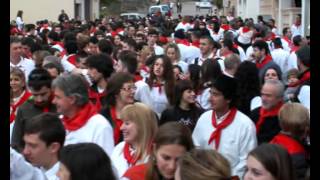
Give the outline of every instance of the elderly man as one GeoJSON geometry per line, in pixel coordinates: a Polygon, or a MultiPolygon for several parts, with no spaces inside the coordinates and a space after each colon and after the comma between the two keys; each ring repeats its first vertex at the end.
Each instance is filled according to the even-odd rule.
{"type": "Polygon", "coordinates": [[[57,111],[63,115],[62,120],[65,128],[67,132],[65,143],[65,145],[78,143],[83,142],[92,142],[97,144],[101,146],[110,157],[114,147],[113,132],[112,128],[108,120],[98,113],[95,106],[89,101],[88,89],[85,80],[81,77],[77,75],[62,75],[57,78],[53,81],[52,85],[54,92],[54,96],[53,103],[57,106],[57,111]]]}
{"type": "Polygon", "coordinates": [[[283,104],[284,85],[281,81],[277,80],[267,80],[264,84],[261,90],[261,92],[262,106],[255,109],[251,112],[251,119],[255,122],[258,141],[258,145],[264,142],[269,142],[273,137],[279,133],[281,129],[279,124],[278,113],[283,104]]]}

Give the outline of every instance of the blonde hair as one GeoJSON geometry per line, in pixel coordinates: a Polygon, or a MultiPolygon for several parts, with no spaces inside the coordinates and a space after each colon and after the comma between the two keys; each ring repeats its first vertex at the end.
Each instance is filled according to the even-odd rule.
{"type": "Polygon", "coordinates": [[[279,116],[280,127],[281,127],[283,131],[291,133],[291,135],[298,137],[302,137],[303,136],[310,125],[310,117],[308,109],[306,108],[302,105],[298,103],[285,103],[281,108],[279,112],[279,116]]]}
{"type": "Polygon", "coordinates": [[[180,167],[180,173],[181,179],[186,180],[206,180],[211,179],[215,180],[222,179],[227,179],[231,178],[231,168],[228,160],[215,150],[194,149],[188,152],[181,157],[178,162],[178,166],[180,167]]]}
{"type": "Polygon", "coordinates": [[[128,120],[136,124],[137,130],[139,132],[137,136],[137,144],[135,156],[135,159],[143,159],[147,157],[151,152],[151,145],[157,131],[157,120],[156,115],[149,107],[142,103],[137,102],[126,106],[121,110],[120,115],[121,119],[126,120],[128,120]]]}

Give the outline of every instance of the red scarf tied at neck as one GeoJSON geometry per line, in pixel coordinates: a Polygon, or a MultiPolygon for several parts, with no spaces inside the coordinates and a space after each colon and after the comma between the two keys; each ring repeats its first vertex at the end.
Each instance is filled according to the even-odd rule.
{"type": "Polygon", "coordinates": [[[262,68],[271,61],[272,61],[272,59],[271,55],[267,54],[269,55],[265,55],[267,56],[260,62],[256,62],[256,65],[258,69],[261,69],[262,68]]]}
{"type": "Polygon", "coordinates": [[[155,87],[159,88],[159,94],[163,93],[162,92],[162,89],[163,83],[161,83],[157,82],[153,84],[153,87],[155,87]]]}
{"type": "Polygon", "coordinates": [[[277,116],[279,111],[283,104],[282,100],[281,102],[278,103],[275,107],[270,110],[268,110],[262,107],[261,106],[260,111],[259,115],[260,113],[259,119],[256,124],[256,133],[258,134],[262,125],[265,121],[266,118],[268,117],[277,116]]]}
{"type": "Polygon", "coordinates": [[[90,102],[89,102],[80,110],[78,112],[75,116],[71,118],[64,116],[63,119],[63,123],[65,128],[70,131],[74,131],[79,129],[84,126],[91,117],[97,114],[97,111],[95,106],[90,102]]]}
{"type": "Polygon", "coordinates": [[[237,110],[236,108],[232,108],[226,118],[219,124],[217,124],[216,115],[215,111],[212,112],[212,124],[215,129],[213,133],[211,135],[209,139],[208,144],[212,144],[211,143],[215,138],[215,146],[216,150],[218,150],[220,141],[221,134],[223,129],[230,125],[233,121],[236,114],[237,110]]]}
{"type": "Polygon", "coordinates": [[[23,95],[19,100],[18,102],[12,105],[11,106],[12,110],[10,116],[10,123],[11,123],[15,120],[16,114],[16,109],[26,101],[28,100],[28,98],[33,94],[29,93],[31,92],[25,91],[23,95]]]}
{"type": "Polygon", "coordinates": [[[138,159],[139,158],[136,158],[134,153],[130,153],[130,145],[126,142],[125,141],[124,150],[124,156],[130,166],[134,166],[136,163],[138,159]]]}
{"type": "Polygon", "coordinates": [[[116,109],[114,105],[112,108],[111,106],[111,117],[114,124],[114,128],[113,126],[114,132],[114,140],[115,144],[118,144],[120,139],[120,135],[121,131],[120,128],[123,122],[121,119],[117,118],[116,111],[116,109]]]}

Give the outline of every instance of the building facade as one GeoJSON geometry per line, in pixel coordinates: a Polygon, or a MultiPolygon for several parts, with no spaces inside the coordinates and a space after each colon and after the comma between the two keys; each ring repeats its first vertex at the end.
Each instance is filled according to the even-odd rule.
{"type": "Polygon", "coordinates": [[[37,21],[46,19],[54,22],[58,22],[58,17],[62,9],[67,13],[70,19],[75,18],[81,20],[93,20],[100,17],[99,16],[100,0],[10,0],[10,20],[15,20],[18,11],[21,10],[23,11],[23,20],[26,24],[29,23],[34,23],[37,21]]]}
{"type": "Polygon", "coordinates": [[[281,32],[284,27],[290,27],[294,22],[297,15],[301,13],[302,19],[302,28],[305,36],[310,35],[310,0],[228,0],[230,5],[228,9],[224,11],[226,12],[233,11],[235,16],[240,16],[243,18],[252,18],[256,21],[258,15],[262,15],[265,20],[272,18],[276,20],[276,25],[281,32]]]}

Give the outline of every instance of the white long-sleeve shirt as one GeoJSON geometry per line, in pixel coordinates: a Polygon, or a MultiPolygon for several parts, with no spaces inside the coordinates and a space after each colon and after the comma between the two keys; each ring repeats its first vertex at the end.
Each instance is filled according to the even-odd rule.
{"type": "Polygon", "coordinates": [[[57,171],[58,172],[60,164],[60,162],[56,162],[50,169],[46,170],[42,168],[41,168],[45,173],[46,176],[48,180],[59,180],[59,179],[56,175],[57,171]]]}
{"type": "Polygon", "coordinates": [[[135,85],[137,88],[135,92],[134,98],[142,103],[146,104],[147,105],[152,108],[153,104],[150,92],[150,88],[149,88],[148,84],[141,80],[136,82],[135,81],[135,85]]]}
{"type": "Polygon", "coordinates": [[[28,162],[27,162],[23,156],[10,147],[10,180],[47,180],[47,179],[44,173],[38,168],[33,166],[28,162]]]}
{"type": "Polygon", "coordinates": [[[83,127],[74,131],[66,131],[66,137],[64,145],[80,143],[84,142],[88,142],[95,143],[101,147],[109,156],[110,157],[114,148],[114,145],[113,130],[109,122],[105,117],[100,114],[95,114],[97,115],[92,116],[83,127]]]}
{"type": "MultiPolygon", "coordinates": [[[[249,152],[257,146],[257,142],[255,125],[250,118],[238,110],[232,123],[224,129],[222,130],[218,152],[228,159],[232,169],[232,175],[238,175],[241,179],[245,171],[246,160],[249,152]]],[[[208,141],[212,133],[215,129],[212,124],[212,110],[204,112],[200,117],[197,123],[193,132],[192,137],[194,144],[197,148],[210,149],[215,149],[215,141],[213,141],[208,145],[208,141]]],[[[218,124],[222,122],[218,120],[218,124]]]]}
{"type": "Polygon", "coordinates": [[[211,103],[209,102],[210,94],[210,88],[206,88],[200,95],[197,95],[196,99],[197,101],[201,106],[204,110],[208,110],[211,109],[211,103]]]}
{"type": "Polygon", "coordinates": [[[271,53],[272,58],[274,62],[278,65],[279,65],[280,69],[281,69],[282,73],[286,73],[289,69],[290,67],[291,69],[293,65],[291,64],[289,64],[289,56],[290,56],[289,52],[286,51],[281,48],[276,48],[278,49],[274,49],[271,53]]]}
{"type": "Polygon", "coordinates": [[[167,96],[165,92],[165,88],[163,84],[161,88],[161,93],[159,93],[159,87],[152,87],[150,92],[152,101],[153,102],[153,106],[152,107],[154,112],[156,112],[159,118],[161,117],[161,113],[166,109],[169,107],[169,102],[167,98],[167,96]]]}

